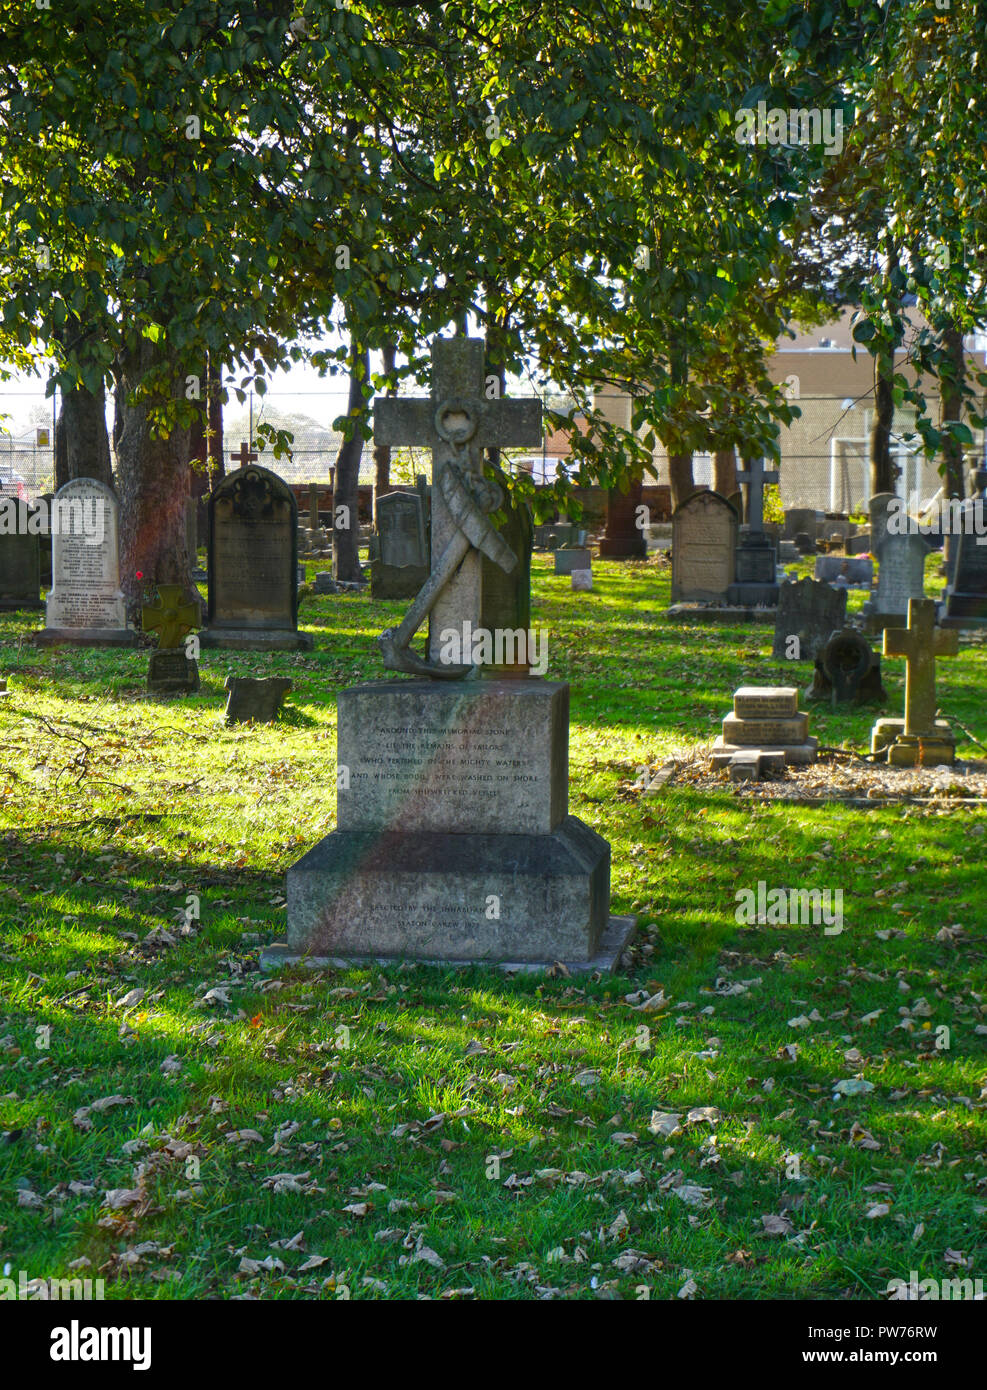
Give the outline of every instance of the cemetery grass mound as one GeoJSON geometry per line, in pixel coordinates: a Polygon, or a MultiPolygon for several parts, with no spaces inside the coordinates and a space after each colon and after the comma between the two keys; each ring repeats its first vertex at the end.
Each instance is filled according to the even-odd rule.
{"type": "MultiPolygon", "coordinates": [[[[350,596],[306,599],[299,625],[316,639],[313,653],[202,652],[200,692],[170,701],[145,697],[146,653],[31,647],[35,614],[0,614],[5,699],[0,702],[0,823],[5,871],[0,889],[0,1261],[32,1278],[102,1277],[108,1298],[364,1298],[617,1298],[778,1299],[881,1299],[889,1280],[984,1274],[987,913],[981,886],[987,819],[982,806],[751,802],[725,786],[633,790],[640,772],[709,745],[738,685],[778,682],[770,627],[684,629],[662,622],[671,579],[665,562],[595,562],[593,593],[573,594],[544,554],[533,559],[533,623],[549,629],[550,677],[572,681],[570,809],[613,844],[612,911],[637,914],[640,932],[619,976],[581,979],[400,967],[260,974],[259,947],[284,932],[284,870],[335,825],[335,691],[380,675],[374,637],[403,607],[350,596]],[[844,930],[737,922],[737,892],[759,884],[842,890],[844,930]],[[294,686],[276,726],[223,725],[228,673],[290,676],[294,686]]],[[[963,634],[959,655],[939,668],[942,711],[984,741],[985,650],[963,634]]],[[[866,749],[875,711],[811,707],[810,731],[824,744],[866,749]]],[[[901,711],[903,663],[883,663],[891,714],[901,711]]],[[[957,727],[959,758],[982,755],[957,727]]]]}

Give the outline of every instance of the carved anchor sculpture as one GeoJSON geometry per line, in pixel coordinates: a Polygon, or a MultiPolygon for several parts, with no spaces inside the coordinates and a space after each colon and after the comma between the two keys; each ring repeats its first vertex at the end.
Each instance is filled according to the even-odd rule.
{"type": "Polygon", "coordinates": [[[456,458],[447,460],[439,478],[439,490],[458,529],[446,546],[425,583],[399,625],[382,633],[378,640],[384,665],[390,669],[436,678],[462,679],[475,673],[475,666],[428,662],[410,648],[411,641],[471,548],[483,553],[509,574],[516,566],[517,558],[487,518],[503,501],[500,487],[470,470],[468,444],[476,432],[477,419],[468,402],[460,400],[442,401],[435,413],[434,426],[440,438],[454,448],[456,458]]]}

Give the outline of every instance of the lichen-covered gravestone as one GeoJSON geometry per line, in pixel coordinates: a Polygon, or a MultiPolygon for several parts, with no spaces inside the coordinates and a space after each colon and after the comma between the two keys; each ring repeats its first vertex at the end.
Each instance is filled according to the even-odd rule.
{"type": "Polygon", "coordinates": [[[228,699],[224,717],[228,724],[243,722],[272,723],[278,716],[286,694],[292,689],[292,681],[286,677],[252,678],[229,676],[225,683],[228,699]]]}
{"type": "Polygon", "coordinates": [[[127,626],[125,599],[120,587],[118,536],[118,503],[113,490],[102,482],[80,477],[63,486],[54,497],[50,511],[53,548],[53,585],[46,602],[46,627],[33,635],[38,645],[134,646],[137,634],[127,626]]]}
{"type": "Polygon", "coordinates": [[[958,654],[958,633],[935,627],[936,604],[934,600],[910,600],[907,629],[884,628],[884,656],[904,656],[906,660],[905,719],[879,719],[872,730],[872,753],[879,754],[891,764],[903,766],[952,764],[955,758],[955,738],[947,721],[935,719],[937,709],[935,663],[937,656],[958,654]]]}
{"type": "Polygon", "coordinates": [[[819,651],[834,631],[844,626],[847,600],[846,589],[839,590],[826,583],[808,577],[800,580],[789,580],[780,585],[772,654],[776,660],[814,661],[819,651]]]}
{"type": "Polygon", "coordinates": [[[185,694],[197,692],[200,685],[197,661],[187,653],[182,639],[201,621],[201,608],[198,602],[187,601],[184,589],[179,585],[159,585],[158,590],[158,603],[144,605],[142,611],[142,627],[145,632],[157,631],[159,640],[158,647],[151,653],[147,681],[147,691],[151,694],[185,694]]]}
{"type": "Polygon", "coordinates": [[[913,533],[899,534],[885,529],[877,551],[878,565],[877,585],[870,600],[861,609],[871,631],[891,626],[902,626],[906,619],[910,599],[924,599],[924,571],[926,558],[930,552],[930,546],[922,535],[913,533]]]}
{"type": "Polygon", "coordinates": [[[298,631],[297,564],[297,503],[289,486],[274,473],[250,462],[220,482],[209,498],[208,625],[200,634],[201,647],[252,650],[310,650],[313,638],[298,631]]]}

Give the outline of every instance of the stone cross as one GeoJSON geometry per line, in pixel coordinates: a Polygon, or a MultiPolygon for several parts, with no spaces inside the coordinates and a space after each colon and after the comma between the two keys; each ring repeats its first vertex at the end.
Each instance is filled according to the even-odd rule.
{"type": "Polygon", "coordinates": [[[932,600],[909,599],[907,629],[884,628],[884,656],[904,656],[906,660],[905,735],[915,737],[928,735],[934,731],[936,710],[935,656],[957,655],[958,649],[958,633],[954,630],[936,629],[935,624],[936,603],[932,600]]]}
{"type": "MultiPolygon", "coordinates": [[[[435,580],[447,551],[459,542],[462,531],[441,482],[448,463],[454,463],[478,480],[482,479],[483,449],[538,444],[541,440],[541,403],[537,400],[509,400],[486,396],[483,340],[472,338],[435,339],[432,349],[432,396],[427,398],[384,398],[374,403],[374,442],[381,446],[426,446],[432,453],[431,534],[432,573],[429,583],[435,580]]],[[[430,617],[429,658],[439,666],[442,630],[454,627],[460,633],[468,620],[474,631],[482,625],[482,578],[481,551],[472,535],[465,554],[457,568],[424,610],[430,617]]]]}
{"type": "Polygon", "coordinates": [[[763,501],[764,485],[779,482],[779,470],[765,470],[763,457],[748,461],[745,469],[736,471],[737,483],[748,484],[748,524],[752,532],[763,532],[763,501]]]}
{"type": "Polygon", "coordinates": [[[178,647],[187,632],[201,624],[201,611],[199,605],[193,602],[183,602],[184,589],[177,585],[158,585],[159,602],[153,605],[144,605],[142,609],[142,627],[145,632],[158,631],[158,650],[172,650],[178,647]]]}
{"type": "Polygon", "coordinates": [[[231,452],[231,458],[242,468],[246,467],[249,463],[257,461],[258,457],[257,453],[249,448],[247,442],[241,441],[239,453],[231,452]]]}

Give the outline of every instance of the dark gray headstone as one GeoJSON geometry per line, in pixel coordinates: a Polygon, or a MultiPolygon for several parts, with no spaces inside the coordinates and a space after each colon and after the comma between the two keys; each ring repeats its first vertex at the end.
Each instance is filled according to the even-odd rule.
{"type": "Polygon", "coordinates": [[[953,549],[955,556],[951,578],[945,593],[945,604],[942,621],[944,627],[987,627],[987,537],[978,537],[974,531],[964,531],[953,537],[953,549]]]}
{"type": "Polygon", "coordinates": [[[591,553],[588,549],[565,548],[554,551],[554,571],[556,575],[569,575],[575,570],[584,570],[592,568],[591,553]]]}
{"type": "Polygon", "coordinates": [[[371,548],[371,596],[376,599],[402,599],[415,597],[428,578],[429,561],[426,520],[422,496],[417,491],[396,490],[379,497],[376,504],[376,529],[371,548]]]}
{"type": "Polygon", "coordinates": [[[880,658],[860,632],[852,627],[833,632],[816,657],[813,684],[807,695],[810,700],[829,698],[833,706],[844,703],[857,705],[874,701],[885,702],[887,697],[881,679],[880,658]]]}
{"type": "Polygon", "coordinates": [[[151,652],[147,680],[147,690],[149,694],[187,694],[197,692],[200,684],[197,662],[186,656],[183,648],[171,649],[158,649],[151,652]]]}
{"type": "Polygon", "coordinates": [[[292,688],[292,680],[285,678],[250,678],[229,676],[224,684],[229,696],[224,716],[227,723],[251,721],[262,723],[272,723],[277,717],[285,696],[292,688]]]}
{"type": "Polygon", "coordinates": [[[809,578],[784,582],[780,587],[772,654],[775,659],[786,660],[813,661],[833,632],[844,625],[847,600],[846,591],[835,589],[829,584],[809,578]],[[797,655],[788,655],[794,650],[793,637],[798,638],[797,655]]]}
{"type": "Polygon", "coordinates": [[[814,545],[819,533],[819,528],[823,519],[823,512],[807,508],[795,508],[786,510],[784,514],[785,519],[782,539],[794,539],[800,534],[806,534],[814,545]]]}
{"type": "Polygon", "coordinates": [[[208,626],[200,635],[200,645],[250,649],[310,649],[312,638],[297,631],[297,503],[291,490],[279,476],[256,464],[249,464],[224,478],[210,496],[208,626]]]}
{"type": "Polygon", "coordinates": [[[38,513],[16,499],[6,498],[0,504],[0,610],[39,609],[42,605],[40,597],[40,539],[38,528],[41,518],[38,513]]]}

